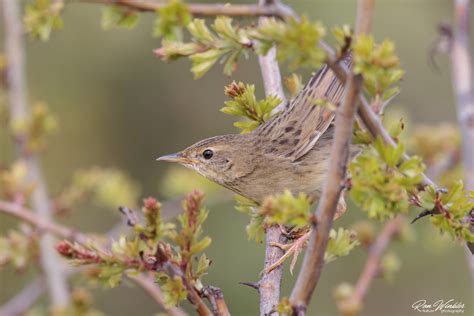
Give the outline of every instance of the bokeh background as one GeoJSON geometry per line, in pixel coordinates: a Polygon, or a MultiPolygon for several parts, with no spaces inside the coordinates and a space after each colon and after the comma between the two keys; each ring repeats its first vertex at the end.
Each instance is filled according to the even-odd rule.
{"type": "MultiPolygon", "coordinates": [[[[176,151],[202,138],[220,134],[237,132],[232,125],[232,118],[218,111],[226,99],[223,93],[224,85],[234,79],[256,84],[259,96],[263,96],[261,78],[255,56],[241,61],[234,78],[223,76],[220,65],[199,80],[193,80],[189,62],[185,60],[167,64],[154,57],[152,50],[160,46],[159,40],[151,36],[154,14],[143,14],[136,29],[103,31],[100,26],[101,6],[93,4],[72,3],[66,7],[64,16],[65,26],[63,31],[55,33],[49,43],[29,40],[27,46],[27,71],[30,101],[45,100],[59,117],[60,127],[42,161],[50,191],[55,195],[70,180],[75,170],[95,166],[115,167],[123,170],[141,186],[143,198],[150,195],[164,198],[161,182],[170,165],[154,161],[160,155],[176,151]]],[[[445,121],[456,122],[448,59],[443,56],[437,58],[440,73],[429,64],[429,52],[436,37],[436,27],[441,22],[450,22],[452,17],[452,0],[381,0],[376,3],[374,33],[377,39],[390,38],[395,41],[406,75],[401,86],[403,90],[390,107],[403,114],[409,128],[422,123],[437,125],[445,121]]],[[[362,315],[417,315],[410,306],[417,300],[453,299],[465,303],[465,315],[473,315],[473,296],[463,251],[459,244],[443,242],[427,221],[421,220],[413,226],[417,238],[411,243],[393,243],[392,250],[396,252],[402,261],[401,269],[392,282],[376,279],[369,293],[362,315]]],[[[207,253],[213,262],[209,275],[203,279],[206,283],[222,288],[233,315],[258,315],[258,297],[255,291],[237,283],[257,280],[262,267],[264,247],[247,240],[245,229],[248,217],[236,211],[230,194],[224,201],[210,197],[206,205],[211,211],[204,232],[214,240],[207,253]]],[[[365,252],[361,247],[350,255],[329,264],[325,269],[314,296],[309,314],[333,315],[337,313],[332,294],[334,287],[344,281],[355,283],[365,260],[365,252]]],[[[122,286],[114,289],[93,288],[96,306],[109,315],[152,315],[157,312],[157,306],[142,290],[125,281],[122,286]]],[[[355,0],[296,0],[287,2],[298,12],[320,20],[328,26],[354,23],[355,0]]],[[[65,221],[87,232],[106,232],[122,221],[117,211],[92,205],[77,208],[65,221]]],[[[34,269],[21,274],[7,268],[0,272],[0,305],[20,290],[34,276],[34,269]]],[[[0,161],[11,161],[13,154],[8,136],[3,130],[0,134],[0,161]]],[[[352,206],[350,210],[336,225],[347,226],[366,216],[352,206]]],[[[15,221],[0,215],[0,234],[17,225],[15,221]]],[[[295,278],[286,272],[283,283],[283,295],[290,293],[295,278]]],[[[0,52],[3,48],[3,23],[0,23],[0,52]]],[[[311,71],[301,72],[306,79],[311,71]]]]}

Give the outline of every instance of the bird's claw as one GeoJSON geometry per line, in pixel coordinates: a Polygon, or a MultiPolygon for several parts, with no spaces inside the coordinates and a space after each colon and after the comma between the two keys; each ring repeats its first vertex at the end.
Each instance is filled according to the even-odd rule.
{"type": "Polygon", "coordinates": [[[270,272],[277,268],[285,262],[289,257],[293,256],[290,266],[290,273],[292,274],[294,267],[296,264],[298,256],[302,250],[306,245],[306,243],[310,235],[311,231],[308,231],[303,235],[290,244],[272,243],[270,245],[281,249],[285,251],[285,254],[278,260],[270,266],[263,270],[261,274],[265,274],[270,272]]]}

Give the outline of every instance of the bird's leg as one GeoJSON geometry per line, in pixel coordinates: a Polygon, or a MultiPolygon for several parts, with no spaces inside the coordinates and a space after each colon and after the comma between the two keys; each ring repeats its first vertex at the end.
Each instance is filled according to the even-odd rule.
{"type": "MultiPolygon", "coordinates": [[[[290,266],[290,272],[291,274],[296,263],[298,256],[305,247],[311,232],[311,230],[306,227],[306,229],[297,229],[295,230],[286,228],[286,227],[280,224],[279,226],[282,234],[290,240],[294,242],[285,244],[274,242],[269,244],[272,246],[277,247],[285,251],[284,255],[272,265],[268,267],[261,272],[264,274],[270,272],[282,264],[291,256],[293,256],[290,266]]],[[[342,194],[337,205],[336,213],[333,220],[335,220],[342,216],[345,212],[347,208],[344,197],[342,194]]]]}
{"type": "Polygon", "coordinates": [[[291,274],[296,263],[298,256],[302,250],[306,245],[306,244],[312,230],[310,230],[294,240],[293,243],[287,244],[275,243],[271,243],[271,246],[277,247],[285,251],[285,254],[277,261],[273,264],[262,271],[263,274],[268,273],[277,268],[281,265],[291,256],[293,256],[290,266],[290,272],[291,274]]]}

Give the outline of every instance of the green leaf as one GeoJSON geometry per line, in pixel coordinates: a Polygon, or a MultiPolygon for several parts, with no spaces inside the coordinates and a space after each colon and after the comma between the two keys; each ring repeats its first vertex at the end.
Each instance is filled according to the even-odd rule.
{"type": "Polygon", "coordinates": [[[340,227],[337,231],[333,229],[330,232],[329,238],[326,251],[324,258],[325,262],[328,263],[340,257],[348,255],[350,251],[354,248],[359,245],[359,242],[354,231],[347,230],[340,227]]]}
{"type": "Polygon", "coordinates": [[[177,276],[171,277],[173,278],[168,278],[162,286],[162,289],[165,296],[166,306],[169,307],[178,305],[182,301],[187,298],[187,292],[184,286],[181,278],[177,276]]]}
{"type": "Polygon", "coordinates": [[[170,40],[183,41],[183,28],[189,24],[191,20],[191,15],[186,5],[179,0],[172,0],[165,6],[164,6],[158,10],[158,17],[155,21],[154,32],[153,31],[154,36],[161,37],[170,40]]]}
{"type": "Polygon", "coordinates": [[[132,10],[116,5],[110,6],[105,6],[102,13],[102,19],[101,24],[103,29],[107,30],[118,27],[122,27],[127,29],[131,29],[135,27],[139,20],[139,14],[132,10]]]}
{"type": "Polygon", "coordinates": [[[309,200],[305,193],[301,193],[297,196],[295,196],[289,191],[287,190],[282,194],[270,196],[264,199],[260,208],[259,214],[265,217],[264,222],[268,225],[278,224],[291,226],[302,227],[310,223],[310,216],[311,214],[309,200]]]}
{"type": "Polygon", "coordinates": [[[203,76],[226,52],[221,50],[215,49],[211,49],[204,52],[195,54],[190,56],[191,60],[193,61],[193,65],[191,70],[194,74],[194,78],[197,79],[203,76]]]}
{"type": "Polygon", "coordinates": [[[39,0],[34,0],[33,3],[27,4],[25,8],[25,14],[23,20],[26,32],[33,37],[47,42],[53,30],[61,30],[63,27],[63,22],[61,15],[64,5],[63,1],[39,0]]]}

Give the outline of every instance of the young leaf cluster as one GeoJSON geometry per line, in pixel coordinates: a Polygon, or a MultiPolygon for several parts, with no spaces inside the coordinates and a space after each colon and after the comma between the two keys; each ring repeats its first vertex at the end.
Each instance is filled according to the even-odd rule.
{"type": "Polygon", "coordinates": [[[58,252],[76,265],[88,265],[93,264],[95,267],[90,275],[105,285],[112,287],[117,286],[121,281],[124,274],[131,275],[144,271],[154,272],[156,280],[161,284],[167,301],[170,306],[178,303],[185,298],[190,289],[198,291],[202,288],[201,279],[209,269],[210,261],[204,254],[198,255],[208,247],[211,241],[209,237],[201,237],[203,224],[207,217],[207,211],[202,208],[203,197],[202,193],[195,191],[188,195],[183,204],[184,213],[178,218],[179,228],[173,223],[163,221],[161,217],[161,204],[153,198],[144,199],[142,210],[143,222],[139,221],[132,210],[127,208],[121,208],[121,212],[127,217],[127,221],[133,232],[128,238],[120,237],[118,241],[114,241],[109,249],[103,245],[90,241],[84,244],[63,241],[57,245],[58,252]]]}
{"type": "Polygon", "coordinates": [[[134,10],[129,9],[122,6],[116,5],[110,5],[104,7],[102,13],[101,25],[104,30],[108,30],[114,28],[123,28],[130,29],[134,28],[137,24],[139,20],[139,14],[134,10]]]}
{"type": "Polygon", "coordinates": [[[364,80],[364,85],[371,97],[381,99],[382,101],[387,100],[399,92],[399,88],[393,85],[397,83],[403,77],[404,72],[400,67],[400,62],[398,57],[395,53],[395,46],[393,42],[389,40],[385,40],[380,44],[376,44],[373,36],[361,34],[353,44],[354,64],[354,69],[355,73],[363,74],[364,80]]]}
{"type": "Polygon", "coordinates": [[[64,211],[70,209],[78,203],[82,201],[93,201],[102,206],[109,208],[113,208],[117,205],[129,205],[134,206],[140,194],[140,187],[128,176],[119,170],[112,168],[106,168],[94,167],[89,169],[79,170],[75,172],[70,185],[66,186],[64,190],[59,195],[55,200],[55,206],[58,211],[64,211]]]}
{"type": "Polygon", "coordinates": [[[16,198],[20,197],[25,199],[29,197],[32,192],[34,188],[34,184],[27,180],[27,168],[26,163],[22,160],[13,163],[10,167],[4,169],[0,168],[0,194],[5,197],[12,200],[16,198]]]}
{"type": "Polygon", "coordinates": [[[158,16],[155,22],[154,28],[153,35],[158,37],[162,37],[167,40],[176,41],[183,41],[183,28],[190,23],[192,17],[187,6],[183,4],[180,0],[170,0],[166,6],[164,6],[158,10],[158,16]]]}
{"type": "Polygon", "coordinates": [[[319,46],[319,41],[325,36],[325,30],[321,22],[311,22],[306,16],[302,16],[299,21],[292,17],[286,22],[280,21],[273,18],[264,20],[259,27],[249,32],[251,38],[257,40],[256,47],[256,52],[261,55],[266,55],[274,44],[277,48],[277,57],[279,61],[286,61],[290,69],[295,69],[299,67],[306,67],[314,69],[320,67],[325,57],[323,50],[319,46]]]}
{"type": "Polygon", "coordinates": [[[311,215],[310,205],[308,197],[304,193],[300,193],[295,197],[290,191],[286,190],[284,193],[277,195],[273,195],[268,197],[263,201],[259,211],[260,215],[264,216],[264,224],[269,226],[276,224],[295,226],[299,228],[303,227],[309,224],[311,215]]]}
{"type": "Polygon", "coordinates": [[[25,29],[28,34],[33,37],[45,41],[49,39],[52,31],[55,30],[61,30],[63,27],[63,22],[61,17],[61,13],[64,5],[63,1],[43,0],[34,0],[33,2],[26,5],[25,10],[25,14],[23,20],[25,29]]]}
{"type": "Polygon", "coordinates": [[[417,201],[422,208],[428,210],[436,210],[436,214],[431,217],[432,224],[442,232],[448,233],[453,239],[471,242],[474,242],[474,235],[470,230],[470,222],[466,218],[469,213],[474,209],[474,192],[469,193],[465,192],[463,182],[460,180],[446,192],[437,190],[431,186],[426,187],[424,191],[418,192],[417,201]]]}
{"type": "Polygon", "coordinates": [[[340,227],[337,231],[335,229],[331,229],[330,233],[327,247],[324,258],[326,264],[340,257],[348,255],[350,251],[360,244],[354,231],[348,230],[340,227]]]}
{"type": "Polygon", "coordinates": [[[177,166],[173,166],[168,169],[160,182],[160,192],[167,198],[173,199],[184,195],[194,189],[198,189],[201,191],[206,192],[207,199],[217,198],[221,196],[222,191],[222,187],[191,170],[177,166]]]}
{"type": "Polygon", "coordinates": [[[390,218],[399,213],[404,213],[408,211],[410,193],[415,191],[418,185],[422,180],[422,173],[425,167],[420,158],[413,156],[402,162],[404,147],[401,142],[395,147],[386,144],[378,137],[374,142],[372,146],[365,147],[359,155],[349,164],[349,168],[352,178],[352,183],[351,196],[354,202],[368,213],[369,218],[375,218],[379,219],[390,218]]]}
{"type": "Polygon", "coordinates": [[[241,196],[237,195],[235,196],[237,204],[236,210],[245,214],[250,217],[250,221],[246,228],[247,235],[249,240],[253,240],[257,243],[263,242],[265,234],[265,228],[263,223],[264,217],[260,214],[258,206],[256,203],[241,196]]]}
{"type": "Polygon", "coordinates": [[[225,102],[225,106],[220,110],[224,113],[235,116],[246,118],[246,120],[235,122],[233,125],[241,129],[241,133],[246,133],[250,132],[268,120],[271,116],[272,110],[282,102],[278,97],[272,96],[257,101],[255,94],[255,86],[247,84],[232,82],[231,84],[225,87],[225,94],[232,99],[225,102]]]}
{"type": "Polygon", "coordinates": [[[0,269],[10,263],[17,271],[24,271],[32,262],[36,262],[39,255],[38,242],[37,236],[31,232],[25,232],[14,230],[10,230],[6,236],[0,236],[0,269]]]}
{"type": "Polygon", "coordinates": [[[48,137],[54,133],[57,130],[58,124],[56,117],[51,113],[47,105],[41,102],[33,104],[31,116],[28,120],[16,121],[11,121],[11,130],[15,138],[22,140],[26,139],[26,151],[30,153],[40,151],[46,148],[48,137]]]}
{"type": "Polygon", "coordinates": [[[191,42],[172,41],[164,40],[161,47],[154,52],[165,61],[173,60],[183,57],[189,57],[193,63],[191,70],[196,78],[200,78],[219,61],[224,63],[224,74],[229,75],[235,71],[239,57],[243,55],[247,56],[252,49],[259,55],[266,55],[273,44],[277,47],[278,59],[289,63],[290,68],[305,67],[319,67],[324,59],[324,53],[318,46],[319,40],[324,36],[325,32],[321,24],[311,22],[305,17],[298,21],[290,18],[287,23],[270,19],[258,26],[241,27],[232,25],[232,18],[220,16],[216,18],[211,27],[212,31],[207,27],[203,19],[195,19],[186,26],[192,38],[191,42]]]}

